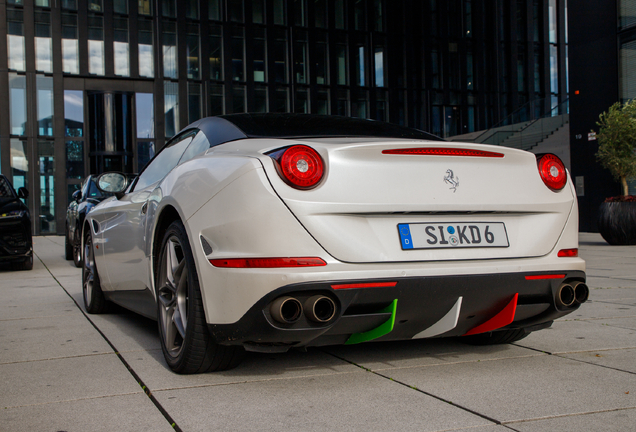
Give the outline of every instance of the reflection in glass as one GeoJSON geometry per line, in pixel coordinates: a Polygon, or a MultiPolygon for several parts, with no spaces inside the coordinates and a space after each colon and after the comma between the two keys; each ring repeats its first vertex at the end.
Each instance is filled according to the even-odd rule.
{"type": "Polygon", "coordinates": [[[137,172],[141,172],[147,163],[154,157],[155,153],[155,149],[154,142],[150,141],[138,141],[137,146],[137,172]]]}
{"type": "Polygon", "coordinates": [[[215,80],[223,80],[222,45],[222,27],[219,25],[210,25],[209,30],[210,34],[209,39],[209,53],[210,79],[215,80]]]}
{"type": "Polygon", "coordinates": [[[113,44],[114,52],[114,69],[115,75],[124,76],[129,76],[130,74],[129,57],[128,19],[124,18],[113,18],[114,34],[114,40],[113,44]]]}
{"type": "Polygon", "coordinates": [[[364,119],[368,117],[368,108],[367,97],[365,93],[360,93],[353,96],[351,103],[351,116],[364,119]]]}
{"type": "Polygon", "coordinates": [[[70,137],[83,137],[84,116],[83,91],[65,90],[64,93],[64,107],[65,129],[65,136],[70,137]]]}
{"type": "Polygon", "coordinates": [[[196,83],[188,83],[188,115],[189,123],[192,123],[197,120],[201,118],[202,107],[201,105],[202,101],[201,94],[201,85],[196,83]]]}
{"type": "Polygon", "coordinates": [[[103,18],[98,16],[89,16],[88,21],[88,39],[89,61],[89,73],[99,75],[104,75],[105,71],[104,66],[104,51],[103,28],[103,18]]]}
{"type": "Polygon", "coordinates": [[[143,77],[154,78],[154,64],[153,41],[153,31],[152,22],[148,20],[139,20],[138,25],[138,40],[139,62],[139,75],[143,77]]]}
{"type": "Polygon", "coordinates": [[[82,179],[84,176],[84,145],[83,141],[66,141],[66,178],[73,179],[82,179]]]}
{"type": "Polygon", "coordinates": [[[387,121],[387,110],[386,93],[383,91],[378,91],[376,94],[376,114],[375,119],[381,121],[387,121]]]}
{"type": "Polygon", "coordinates": [[[335,7],[335,27],[338,29],[346,29],[346,21],[345,0],[335,0],[334,9],[335,7]]]}
{"type": "Polygon", "coordinates": [[[375,30],[380,32],[384,31],[384,14],[383,5],[384,1],[382,0],[374,0],[375,26],[375,30]]]}
{"type": "Polygon", "coordinates": [[[177,45],[176,24],[172,22],[164,22],[163,35],[163,55],[164,77],[169,78],[177,78],[177,45]]]}
{"type": "Polygon", "coordinates": [[[137,138],[154,138],[154,108],[153,93],[136,93],[136,108],[137,130],[137,138]]]}
{"type": "Polygon", "coordinates": [[[244,81],[244,30],[242,27],[232,28],[232,71],[233,75],[232,79],[236,81],[244,81]]]}
{"type": "Polygon", "coordinates": [[[25,57],[25,41],[24,34],[23,11],[19,10],[8,9],[6,12],[7,16],[7,36],[8,58],[8,68],[12,70],[21,71],[25,71],[26,66],[25,57]]]}
{"type": "Polygon", "coordinates": [[[186,37],[187,49],[187,75],[188,79],[200,79],[200,64],[199,41],[199,27],[195,24],[189,24],[186,37]]]}
{"type": "Polygon", "coordinates": [[[275,99],[274,112],[279,112],[284,113],[289,112],[289,90],[285,87],[275,89],[275,99]]]}
{"type": "Polygon", "coordinates": [[[115,13],[120,14],[128,14],[128,4],[127,0],[113,0],[113,9],[115,13]]]}
{"type": "Polygon", "coordinates": [[[10,142],[11,146],[10,152],[11,158],[11,164],[14,189],[18,190],[21,186],[29,189],[28,180],[28,159],[26,142],[16,138],[11,138],[10,142]]]}
{"type": "Polygon", "coordinates": [[[62,0],[62,8],[65,9],[77,10],[77,0],[62,0]]]}
{"type": "Polygon", "coordinates": [[[246,112],[246,101],[245,99],[246,95],[245,86],[235,86],[232,90],[232,95],[233,113],[241,113],[246,112]]]}
{"type": "Polygon", "coordinates": [[[166,137],[173,137],[179,130],[179,115],[178,92],[178,83],[168,81],[164,81],[164,104],[165,126],[165,133],[166,137]]]}
{"type": "Polygon", "coordinates": [[[550,86],[552,94],[556,94],[559,92],[558,85],[558,58],[557,53],[558,53],[556,45],[550,45],[550,80],[551,86],[550,86]]]}
{"type": "Polygon", "coordinates": [[[356,74],[356,84],[360,86],[366,86],[365,77],[365,47],[363,46],[357,46],[357,54],[355,58],[356,62],[356,66],[355,70],[356,74]]]}
{"type": "Polygon", "coordinates": [[[185,1],[186,13],[186,18],[191,19],[197,20],[199,16],[198,5],[198,0],[187,0],[185,1]]]}
{"type": "Polygon", "coordinates": [[[36,75],[37,99],[37,111],[38,135],[43,136],[53,136],[53,112],[54,108],[53,101],[53,78],[40,75],[36,75]]]}
{"type": "Polygon", "coordinates": [[[38,146],[39,176],[40,188],[39,214],[40,218],[40,234],[56,233],[55,206],[55,192],[54,182],[55,170],[54,141],[39,141],[38,146]]]}
{"type": "Polygon", "coordinates": [[[62,67],[64,73],[79,74],[79,53],[78,38],[77,15],[73,14],[63,13],[62,16],[62,67]]]}
{"type": "Polygon", "coordinates": [[[329,115],[330,111],[329,96],[329,91],[324,89],[320,89],[322,90],[318,90],[316,100],[314,101],[315,111],[316,114],[325,115],[329,115]]]}
{"type": "Polygon", "coordinates": [[[9,73],[10,105],[9,116],[10,114],[11,134],[14,135],[25,135],[26,127],[26,77],[15,73],[9,73]]]}
{"type": "Polygon", "coordinates": [[[308,45],[307,36],[306,32],[298,32],[296,36],[296,40],[294,44],[294,72],[295,78],[297,83],[301,83],[303,84],[307,83],[307,55],[308,45]]]}
{"type": "Polygon", "coordinates": [[[210,105],[209,115],[221,115],[225,113],[224,106],[224,86],[220,84],[210,84],[210,91],[209,95],[210,105]]]}
{"type": "Polygon", "coordinates": [[[309,93],[308,89],[300,89],[296,91],[294,103],[294,113],[309,113],[309,93]]]}
{"type": "Polygon", "coordinates": [[[88,10],[92,12],[103,12],[102,1],[103,0],[88,0],[88,10]]]}
{"type": "Polygon", "coordinates": [[[354,18],[355,30],[366,30],[366,25],[365,19],[366,15],[365,10],[366,4],[366,0],[355,0],[354,11],[354,18]]]}
{"type": "Polygon", "coordinates": [[[266,82],[266,39],[265,35],[266,29],[258,27],[254,29],[255,34],[253,43],[254,47],[253,51],[254,53],[254,82],[266,82]]]}
{"type": "Polygon", "coordinates": [[[51,33],[50,12],[41,12],[39,11],[34,13],[35,23],[35,38],[36,70],[43,72],[52,72],[52,44],[51,33]]]}

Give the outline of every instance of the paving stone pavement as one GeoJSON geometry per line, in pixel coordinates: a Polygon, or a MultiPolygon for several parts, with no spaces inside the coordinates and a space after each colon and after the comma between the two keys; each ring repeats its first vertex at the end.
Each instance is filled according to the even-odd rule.
{"type": "Polygon", "coordinates": [[[456,339],[441,339],[326,347],[282,354],[249,354],[238,368],[226,372],[187,376],[173,374],[163,361],[155,322],[120,309],[108,315],[88,315],[83,310],[80,270],[64,258],[64,237],[35,237],[35,269],[20,273],[0,266],[0,383],[0,431],[279,431],[283,430],[304,431],[422,431],[527,432],[553,430],[564,431],[634,431],[636,422],[636,247],[608,246],[598,234],[580,234],[580,255],[586,260],[590,300],[575,312],[555,322],[553,326],[510,345],[482,347],[465,345],[456,339]]]}

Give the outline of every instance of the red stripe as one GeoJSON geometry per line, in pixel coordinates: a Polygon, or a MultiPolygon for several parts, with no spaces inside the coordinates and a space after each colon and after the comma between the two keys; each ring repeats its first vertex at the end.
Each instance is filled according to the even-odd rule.
{"type": "Polygon", "coordinates": [[[467,332],[464,336],[489,332],[506,326],[513,322],[518,300],[518,293],[516,293],[513,298],[504,309],[503,309],[496,315],[489,320],[467,332]]]}
{"type": "Polygon", "coordinates": [[[393,287],[397,285],[397,282],[378,282],[374,283],[368,283],[346,284],[342,284],[330,285],[334,289],[341,289],[364,288],[388,287],[393,287]]]}
{"type": "Polygon", "coordinates": [[[548,274],[546,275],[537,275],[525,276],[526,281],[527,280],[535,280],[554,279],[560,279],[565,278],[565,274],[548,274]]]}
{"type": "Polygon", "coordinates": [[[320,258],[312,257],[304,257],[300,258],[246,258],[224,259],[213,259],[209,260],[212,265],[216,267],[227,268],[274,268],[297,267],[326,266],[326,262],[320,258]]]}
{"type": "Polygon", "coordinates": [[[454,148],[437,148],[431,147],[429,148],[413,148],[397,149],[383,150],[382,153],[386,154],[421,155],[454,156],[477,157],[504,158],[504,154],[495,152],[470,149],[454,148]]]}

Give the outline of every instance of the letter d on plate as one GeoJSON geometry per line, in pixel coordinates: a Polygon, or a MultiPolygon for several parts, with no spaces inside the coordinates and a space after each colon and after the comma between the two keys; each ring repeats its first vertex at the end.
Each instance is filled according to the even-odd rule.
{"type": "Polygon", "coordinates": [[[398,228],[401,240],[401,245],[403,250],[408,249],[413,249],[413,242],[411,236],[410,230],[408,224],[398,224],[398,228]]]}

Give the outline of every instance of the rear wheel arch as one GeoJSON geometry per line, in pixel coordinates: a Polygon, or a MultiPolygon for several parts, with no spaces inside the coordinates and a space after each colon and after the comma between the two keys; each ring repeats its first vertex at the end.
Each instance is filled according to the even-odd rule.
{"type": "Polygon", "coordinates": [[[179,220],[183,223],[183,220],[176,208],[170,205],[166,205],[161,211],[157,219],[151,245],[152,259],[152,267],[151,271],[154,279],[158,262],[158,258],[161,251],[161,244],[164,236],[169,227],[174,221],[179,220]]]}

